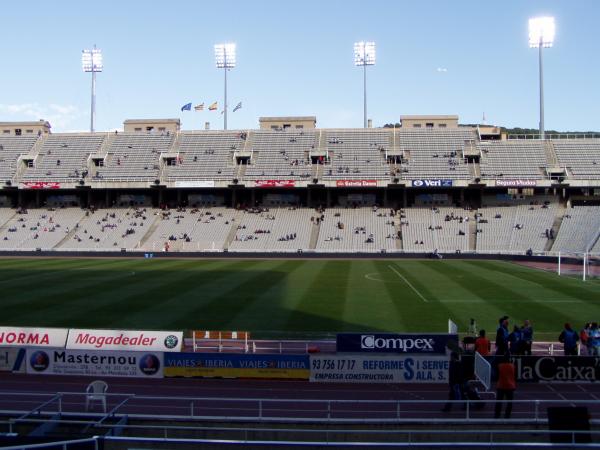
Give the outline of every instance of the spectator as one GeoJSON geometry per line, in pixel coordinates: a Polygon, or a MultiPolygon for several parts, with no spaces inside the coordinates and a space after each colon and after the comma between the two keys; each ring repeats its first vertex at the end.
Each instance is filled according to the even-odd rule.
{"type": "Polygon", "coordinates": [[[510,333],[508,337],[509,349],[511,354],[521,354],[522,346],[522,335],[521,330],[519,326],[515,325],[512,332],[510,333]]]}
{"type": "Polygon", "coordinates": [[[586,354],[591,356],[592,354],[591,341],[590,337],[591,323],[586,323],[584,327],[582,329],[579,334],[581,346],[585,346],[586,350],[586,354]]]}
{"type": "Polygon", "coordinates": [[[508,320],[508,316],[504,316],[499,319],[499,326],[497,330],[495,343],[496,347],[496,355],[503,355],[508,352],[508,340],[509,334],[508,327],[509,323],[508,320]]]}
{"type": "Polygon", "coordinates": [[[579,340],[579,336],[571,327],[570,323],[565,323],[564,328],[558,338],[559,342],[563,343],[564,347],[564,356],[577,356],[577,344],[579,340]]]}
{"type": "Polygon", "coordinates": [[[442,410],[444,412],[450,412],[453,405],[453,401],[458,401],[463,399],[462,390],[464,381],[462,364],[460,360],[457,352],[452,352],[451,355],[449,367],[449,388],[448,401],[442,410]]]}
{"type": "Polygon", "coordinates": [[[491,344],[488,338],[487,340],[485,329],[481,329],[479,332],[479,337],[475,341],[475,349],[480,355],[485,356],[489,355],[491,350],[491,344]]]}
{"type": "Polygon", "coordinates": [[[512,411],[512,404],[514,397],[514,392],[516,389],[516,372],[514,364],[510,360],[508,354],[505,354],[498,365],[498,371],[497,394],[495,408],[495,418],[500,418],[500,417],[505,399],[507,401],[504,418],[509,419],[512,411]]]}
{"type": "Polygon", "coordinates": [[[532,326],[529,320],[525,320],[521,329],[522,333],[522,355],[532,355],[532,352],[533,330],[532,326]]]}
{"type": "Polygon", "coordinates": [[[589,333],[589,344],[591,348],[591,356],[600,356],[600,330],[598,327],[598,323],[594,322],[591,325],[589,333]]]}

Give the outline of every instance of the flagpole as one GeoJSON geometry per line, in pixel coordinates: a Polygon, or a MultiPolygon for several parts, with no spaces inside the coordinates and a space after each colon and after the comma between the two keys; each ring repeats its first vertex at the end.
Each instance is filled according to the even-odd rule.
{"type": "Polygon", "coordinates": [[[227,130],[227,67],[225,67],[224,70],[224,81],[225,79],[224,86],[224,130],[227,130]]]}

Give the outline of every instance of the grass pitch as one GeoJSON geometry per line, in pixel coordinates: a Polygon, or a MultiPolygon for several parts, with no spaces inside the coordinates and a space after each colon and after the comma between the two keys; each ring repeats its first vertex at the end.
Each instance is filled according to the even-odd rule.
{"type": "Polygon", "coordinates": [[[506,314],[519,324],[525,318],[532,319],[537,339],[556,339],[564,322],[569,321],[578,329],[584,322],[600,318],[600,283],[559,276],[505,262],[489,261],[424,260],[196,260],[158,259],[0,259],[0,325],[149,329],[174,329],[249,330],[257,337],[309,337],[344,331],[365,331],[446,332],[448,318],[454,320],[462,331],[466,331],[470,317],[493,334],[499,317],[506,314]]]}

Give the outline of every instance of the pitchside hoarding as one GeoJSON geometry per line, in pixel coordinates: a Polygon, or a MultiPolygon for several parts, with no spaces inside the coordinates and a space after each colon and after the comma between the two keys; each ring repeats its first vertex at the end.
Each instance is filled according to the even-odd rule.
{"type": "Polygon", "coordinates": [[[310,382],[371,383],[448,383],[449,359],[445,356],[434,355],[428,356],[421,355],[415,356],[404,355],[400,356],[384,355],[377,356],[373,355],[310,355],[310,382]]]}
{"type": "Polygon", "coordinates": [[[25,372],[25,368],[23,362],[25,358],[26,352],[25,348],[6,347],[4,348],[0,348],[0,372],[25,372]]]}
{"type": "MultiPolygon", "coordinates": [[[[580,356],[515,356],[510,358],[515,365],[517,382],[592,382],[600,380],[600,357],[580,356]]],[[[496,358],[487,357],[492,366],[493,374],[495,365],[497,362],[496,358]]]]}
{"type": "Polygon", "coordinates": [[[95,350],[146,351],[177,352],[181,350],[183,339],[183,332],[169,331],[109,330],[85,329],[70,329],[68,336],[66,349],[95,350]]]}
{"type": "Polygon", "coordinates": [[[414,353],[445,354],[448,347],[453,348],[457,345],[458,339],[458,335],[446,334],[404,334],[382,333],[339,333],[337,336],[337,352],[350,353],[414,353]]]}
{"type": "Polygon", "coordinates": [[[159,352],[133,352],[111,351],[103,352],[56,349],[30,349],[26,352],[26,370],[28,374],[37,375],[99,376],[118,377],[163,378],[163,354],[159,352]]]}
{"type": "Polygon", "coordinates": [[[265,378],[288,379],[301,379],[308,380],[310,371],[308,355],[283,355],[227,354],[179,353],[165,353],[164,358],[164,377],[192,377],[213,378],[217,377],[228,378],[265,378]]]}
{"type": "Polygon", "coordinates": [[[0,347],[8,346],[15,347],[55,347],[59,348],[64,347],[67,339],[68,329],[52,328],[15,327],[6,326],[0,327],[0,347]]]}

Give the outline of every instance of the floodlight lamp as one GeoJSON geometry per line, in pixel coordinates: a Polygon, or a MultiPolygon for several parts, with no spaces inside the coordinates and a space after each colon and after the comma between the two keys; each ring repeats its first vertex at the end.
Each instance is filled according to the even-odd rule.
{"type": "Polygon", "coordinates": [[[555,34],[555,24],[554,17],[539,17],[535,18],[529,19],[529,46],[532,48],[537,48],[541,46],[547,48],[552,47],[555,34]]]}
{"type": "Polygon", "coordinates": [[[218,44],[214,46],[216,63],[217,68],[234,68],[236,65],[236,43],[227,43],[225,44],[218,44]]]}
{"type": "Polygon", "coordinates": [[[82,50],[82,68],[84,72],[102,72],[103,66],[102,53],[100,49],[95,48],[91,50],[82,50]]]}
{"type": "Polygon", "coordinates": [[[356,66],[371,65],[375,65],[375,55],[376,57],[375,48],[375,42],[366,42],[362,41],[354,43],[354,61],[356,66]]]}

